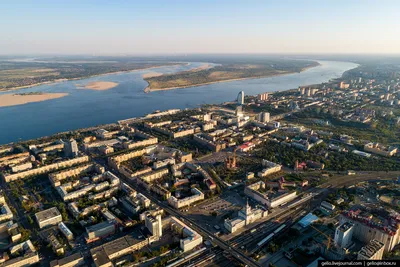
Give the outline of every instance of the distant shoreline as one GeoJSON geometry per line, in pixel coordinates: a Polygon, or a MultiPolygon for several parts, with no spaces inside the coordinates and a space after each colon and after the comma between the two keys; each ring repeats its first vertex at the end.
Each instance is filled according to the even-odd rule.
{"type": "Polygon", "coordinates": [[[297,73],[300,73],[309,69],[320,66],[322,65],[319,62],[315,61],[317,64],[313,66],[309,66],[301,69],[301,71],[297,72],[290,72],[280,73],[263,76],[251,77],[239,78],[231,79],[216,81],[197,84],[193,85],[181,86],[174,87],[160,88],[150,88],[150,84],[145,80],[148,84],[144,89],[144,92],[147,93],[161,91],[171,90],[188,88],[193,87],[198,87],[200,86],[213,84],[227,82],[237,81],[253,79],[259,79],[271,77],[279,76],[297,73]]]}
{"type": "Polygon", "coordinates": [[[167,65],[163,65],[145,68],[143,68],[132,70],[120,71],[110,72],[81,77],[71,78],[65,79],[67,78],[55,79],[55,80],[38,83],[32,84],[30,85],[20,86],[4,89],[6,90],[0,89],[0,92],[6,92],[29,88],[48,84],[54,84],[67,81],[81,80],[95,77],[113,74],[124,73],[146,70],[151,69],[164,67],[179,66],[184,65],[188,65],[191,63],[186,62],[186,63],[167,65]]]}

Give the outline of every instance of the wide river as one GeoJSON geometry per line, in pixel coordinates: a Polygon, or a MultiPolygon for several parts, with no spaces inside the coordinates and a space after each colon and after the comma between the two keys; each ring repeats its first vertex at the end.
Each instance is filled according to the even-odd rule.
{"type": "Polygon", "coordinates": [[[333,78],[338,78],[347,70],[357,67],[355,63],[331,61],[319,61],[321,65],[300,73],[264,78],[219,83],[196,87],[147,93],[143,91],[147,84],[143,79],[142,75],[149,72],[172,73],[197,67],[203,63],[192,63],[186,66],[177,66],[105,75],[79,80],[68,81],[55,84],[47,84],[19,90],[14,92],[22,93],[27,92],[64,92],[70,94],[65,97],[47,101],[7,107],[0,107],[0,144],[36,138],[53,134],[60,132],[115,122],[122,119],[140,116],[154,111],[175,108],[192,108],[207,103],[220,103],[235,99],[239,91],[243,90],[245,94],[252,95],[264,92],[278,91],[297,88],[298,86],[326,82],[333,78]],[[110,81],[120,83],[117,87],[105,91],[83,90],[75,88],[77,84],[86,84],[93,81],[110,81]]]}

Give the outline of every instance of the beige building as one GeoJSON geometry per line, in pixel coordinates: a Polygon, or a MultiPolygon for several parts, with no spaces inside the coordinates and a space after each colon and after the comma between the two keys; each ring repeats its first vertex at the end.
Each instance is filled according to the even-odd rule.
{"type": "Polygon", "coordinates": [[[58,169],[65,168],[78,164],[88,162],[90,157],[86,156],[82,156],[76,158],[51,164],[32,169],[14,174],[2,174],[3,177],[6,182],[9,182],[28,177],[42,174],[54,171],[57,171],[58,169]]]}
{"type": "Polygon", "coordinates": [[[171,217],[170,224],[172,230],[180,235],[181,235],[180,244],[180,248],[185,252],[189,251],[202,244],[203,240],[203,237],[199,234],[193,230],[181,221],[175,217],[171,217]]]}
{"type": "Polygon", "coordinates": [[[104,167],[98,164],[92,163],[86,163],[88,164],[81,165],[61,171],[49,174],[49,177],[50,181],[54,187],[60,186],[61,185],[61,181],[67,178],[78,176],[80,174],[86,172],[91,172],[95,171],[99,174],[103,173],[105,171],[104,167]]]}
{"type": "Polygon", "coordinates": [[[104,244],[90,250],[94,263],[96,267],[103,267],[114,266],[112,261],[121,257],[132,253],[140,249],[154,241],[154,238],[152,237],[145,239],[137,239],[129,235],[122,237],[110,242],[104,244]]]}
{"type": "Polygon", "coordinates": [[[35,217],[40,229],[44,228],[48,226],[55,226],[62,222],[62,217],[60,213],[56,207],[52,207],[52,208],[45,210],[39,212],[35,214],[35,217]]]}
{"type": "Polygon", "coordinates": [[[139,149],[141,150],[137,150],[129,152],[123,154],[108,158],[108,165],[112,168],[116,170],[119,169],[120,164],[125,161],[129,160],[133,158],[139,157],[147,153],[147,150],[145,149],[139,149]]]}
{"type": "Polygon", "coordinates": [[[17,164],[30,158],[30,153],[28,152],[22,152],[24,153],[15,154],[3,157],[0,158],[0,167],[5,166],[7,166],[11,164],[17,164]]]}
{"type": "Polygon", "coordinates": [[[142,175],[138,178],[145,181],[149,183],[153,183],[152,182],[161,178],[169,173],[169,172],[168,168],[164,168],[162,169],[156,170],[142,175]]]}
{"type": "Polygon", "coordinates": [[[267,160],[263,160],[262,162],[262,166],[265,168],[257,174],[259,178],[265,177],[267,176],[278,172],[281,171],[282,165],[277,164],[273,162],[267,160]]]}
{"type": "Polygon", "coordinates": [[[265,190],[266,188],[266,184],[262,181],[260,181],[253,184],[246,186],[244,192],[247,196],[269,207],[270,208],[274,208],[285,203],[290,201],[296,198],[297,194],[296,191],[289,192],[285,193],[275,196],[274,195],[270,196],[266,193],[263,193],[259,191],[261,190],[265,190]]]}
{"type": "Polygon", "coordinates": [[[0,267],[24,267],[29,266],[35,264],[39,262],[39,256],[37,252],[28,252],[21,256],[5,261],[4,263],[0,264],[0,267]]]}
{"type": "Polygon", "coordinates": [[[241,228],[269,215],[267,210],[255,209],[251,209],[251,208],[247,202],[246,206],[241,210],[239,212],[237,217],[233,219],[229,220],[229,219],[225,220],[224,225],[224,226],[230,233],[234,233],[235,232],[241,228]]]}
{"type": "Polygon", "coordinates": [[[39,262],[39,258],[38,253],[37,253],[35,248],[30,240],[26,241],[13,246],[9,248],[11,256],[18,256],[6,261],[0,265],[2,267],[22,267],[29,266],[31,265],[39,262]]]}
{"type": "Polygon", "coordinates": [[[86,227],[87,241],[89,243],[91,242],[107,236],[115,233],[116,225],[115,227],[115,222],[113,222],[105,221],[88,227],[86,227]]]}
{"type": "Polygon", "coordinates": [[[77,253],[76,253],[58,260],[54,260],[50,262],[50,267],[73,267],[82,266],[86,265],[83,255],[79,252],[77,253]]]}
{"type": "Polygon", "coordinates": [[[177,199],[176,197],[172,196],[169,198],[168,199],[168,203],[173,207],[177,209],[184,207],[189,206],[193,203],[194,203],[198,201],[204,200],[204,195],[200,190],[196,188],[192,188],[191,191],[193,195],[182,199],[177,199]]]}
{"type": "Polygon", "coordinates": [[[391,147],[393,146],[386,147],[378,143],[369,143],[364,145],[364,150],[368,152],[369,152],[383,156],[388,157],[394,156],[398,151],[399,150],[395,147],[391,147]]]}

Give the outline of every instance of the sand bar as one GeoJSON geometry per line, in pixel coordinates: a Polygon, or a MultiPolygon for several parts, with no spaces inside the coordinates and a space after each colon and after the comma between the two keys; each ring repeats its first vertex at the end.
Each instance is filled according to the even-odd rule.
{"type": "Polygon", "coordinates": [[[149,78],[153,77],[162,76],[163,74],[164,73],[154,72],[148,72],[150,73],[146,73],[142,75],[142,78],[149,78]]]}
{"type": "Polygon", "coordinates": [[[119,85],[119,83],[113,82],[101,81],[97,81],[95,82],[91,82],[83,86],[78,86],[77,88],[81,89],[85,89],[101,91],[110,89],[115,87],[119,85]]]}
{"type": "Polygon", "coordinates": [[[36,94],[8,94],[0,95],[0,107],[5,107],[10,106],[21,105],[34,102],[39,102],[64,97],[68,95],[67,93],[40,93],[36,94]]]}

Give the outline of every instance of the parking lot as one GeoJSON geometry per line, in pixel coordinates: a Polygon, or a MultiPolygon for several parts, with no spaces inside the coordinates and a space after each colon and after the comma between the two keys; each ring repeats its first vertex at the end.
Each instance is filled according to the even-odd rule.
{"type": "Polygon", "coordinates": [[[211,199],[187,209],[184,210],[185,213],[194,220],[200,223],[205,227],[215,232],[219,231],[218,227],[222,229],[223,229],[224,218],[232,217],[236,216],[236,212],[243,208],[246,203],[246,199],[241,196],[235,191],[225,191],[221,196],[211,199]],[[216,225],[219,226],[215,228],[216,225]]]}

